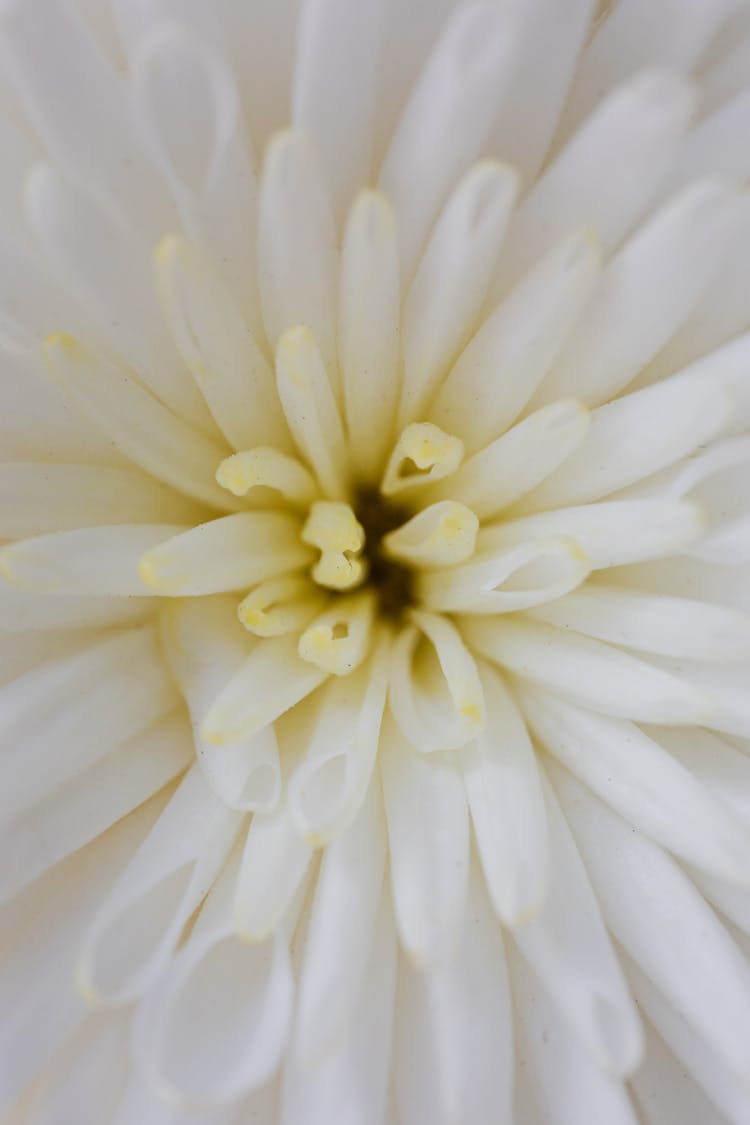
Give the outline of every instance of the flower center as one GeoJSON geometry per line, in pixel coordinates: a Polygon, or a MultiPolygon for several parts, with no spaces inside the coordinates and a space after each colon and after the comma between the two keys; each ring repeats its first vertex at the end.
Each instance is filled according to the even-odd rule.
{"type": "Polygon", "coordinates": [[[384,619],[400,625],[406,612],[415,601],[414,569],[389,556],[384,549],[383,540],[387,535],[407,522],[410,514],[405,508],[386,499],[376,488],[364,486],[357,489],[354,506],[358,520],[364,531],[365,539],[363,554],[367,562],[368,582],[376,593],[380,616],[384,619]]]}

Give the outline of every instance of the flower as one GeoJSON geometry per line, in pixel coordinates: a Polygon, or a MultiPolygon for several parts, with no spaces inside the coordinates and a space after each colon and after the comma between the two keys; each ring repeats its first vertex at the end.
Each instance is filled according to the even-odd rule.
{"type": "Polygon", "coordinates": [[[747,1121],[750,1110],[750,601],[746,467],[750,454],[750,214],[746,197],[750,5],[739,0],[671,3],[433,3],[326,0],[286,3],[3,0],[0,17],[3,99],[0,481],[1,754],[0,989],[0,1098],[14,1123],[405,1125],[747,1121]]]}

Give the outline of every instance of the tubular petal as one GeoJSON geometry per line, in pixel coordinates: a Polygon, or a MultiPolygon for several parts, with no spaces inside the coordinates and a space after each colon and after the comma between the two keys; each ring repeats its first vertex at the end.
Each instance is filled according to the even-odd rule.
{"type": "Polygon", "coordinates": [[[52,371],[63,383],[90,418],[128,458],[158,479],[195,498],[225,511],[237,508],[214,480],[215,469],[227,454],[227,449],[194,430],[164,407],[158,399],[102,355],[92,352],[74,338],[61,332],[47,338],[43,348],[52,371]]]}
{"type": "Polygon", "coordinates": [[[495,120],[504,90],[512,72],[515,43],[507,13],[487,3],[473,2],[456,9],[424,66],[406,104],[381,166],[378,185],[393,201],[398,224],[402,279],[410,279],[434,216],[454,181],[480,153],[495,120]]]}
{"type": "Polygon", "coordinates": [[[386,856],[385,825],[377,775],[373,775],[365,799],[354,822],[325,849],[316,885],[311,915],[305,941],[296,1020],[296,1047],[303,1067],[318,1064],[350,1034],[359,1017],[357,1005],[366,981],[365,977],[375,937],[386,856]]]}
{"type": "Polygon", "coordinates": [[[549,893],[541,909],[529,923],[513,929],[513,938],[523,957],[542,981],[561,1019],[575,1034],[582,1047],[602,1071],[613,1076],[627,1076],[639,1065],[643,1049],[642,1034],[636,1008],[630,996],[600,912],[596,894],[551,787],[543,778],[550,851],[549,893]]]}
{"type": "Polygon", "coordinates": [[[101,902],[90,922],[76,970],[78,987],[91,1004],[121,1004],[138,996],[158,978],[172,956],[186,923],[207,892],[227,856],[241,823],[241,815],[225,807],[208,789],[196,765],[189,772],[141,847],[101,902]]]}
{"type": "Polygon", "coordinates": [[[162,1097],[172,1100],[227,1102],[264,1085],[277,1069],[291,1032],[294,989],[289,946],[294,933],[300,902],[293,903],[273,936],[258,944],[240,940],[234,929],[232,897],[241,853],[236,850],[203,905],[189,938],[139,1008],[134,1023],[135,1054],[139,1064],[162,1097]],[[207,1025],[205,1020],[205,997],[210,995],[213,1018],[207,1025]]]}
{"type": "Polygon", "coordinates": [[[243,512],[204,523],[171,538],[144,553],[137,569],[145,586],[155,593],[168,596],[197,596],[244,588],[284,572],[295,570],[311,560],[311,554],[300,541],[300,524],[294,516],[285,512],[243,512]]]}
{"type": "Polygon", "coordinates": [[[377,191],[364,191],[357,197],[351,207],[344,235],[339,285],[339,353],[343,384],[345,414],[351,455],[365,479],[377,480],[391,440],[400,387],[400,289],[395,219],[387,198],[377,191]]]}
{"type": "Polygon", "coordinates": [[[276,363],[278,392],[290,430],[299,450],[315,473],[325,495],[334,500],[345,499],[348,481],[346,442],[341,418],[329,378],[330,368],[326,367],[313,334],[306,326],[300,324],[283,333],[277,348],[276,363]]]}
{"type": "Polygon", "coordinates": [[[447,619],[434,614],[412,610],[414,625],[403,629],[394,642],[390,674],[389,704],[402,734],[420,753],[458,749],[480,733],[485,723],[484,698],[475,662],[454,625],[447,619]]]}
{"type": "Polygon", "coordinates": [[[477,555],[470,563],[419,575],[417,584],[420,595],[428,609],[449,612],[489,614],[514,612],[558,599],[585,580],[590,570],[587,558],[574,541],[563,536],[541,539],[504,550],[477,555]]]}
{"type": "Polygon", "coordinates": [[[208,709],[201,728],[201,736],[211,745],[228,745],[250,738],[316,689],[327,677],[328,673],[304,660],[297,653],[297,639],[292,636],[279,636],[265,641],[254,650],[208,709]]]}
{"type": "Polygon", "coordinates": [[[277,396],[273,372],[258,346],[238,305],[212,267],[185,238],[169,235],[159,243],[154,254],[156,281],[163,312],[175,343],[217,424],[230,445],[239,450],[247,449],[261,442],[290,448],[289,435],[277,396]]]}
{"type": "Polygon", "coordinates": [[[458,953],[463,916],[466,910],[470,859],[469,823],[466,798],[456,756],[450,752],[433,755],[428,759],[413,750],[390,716],[384,727],[379,752],[379,762],[387,819],[390,863],[390,885],[399,937],[405,953],[419,970],[449,965],[458,953]]]}
{"type": "Polygon", "coordinates": [[[265,157],[260,189],[258,256],[263,317],[269,342],[275,351],[282,336],[293,324],[306,324],[318,343],[333,390],[338,398],[335,295],[338,264],[336,238],[327,187],[313,147],[303,133],[290,130],[278,134],[272,139],[265,157]]]}
{"type": "Polygon", "coordinates": [[[483,665],[481,675],[488,711],[487,729],[472,743],[460,751],[459,759],[464,776],[478,852],[493,908],[505,925],[514,928],[525,925],[542,907],[548,891],[548,852],[546,814],[534,751],[524,723],[514,700],[495,671],[483,665]]]}
{"type": "Polygon", "coordinates": [[[599,252],[593,229],[585,228],[568,237],[518,282],[506,298],[492,311],[462,353],[430,406],[428,414],[430,421],[461,437],[469,453],[474,453],[499,436],[513,423],[549,370],[591,295],[599,268],[599,252]]]}
{"type": "Polygon", "coordinates": [[[290,811],[298,831],[311,846],[325,845],[350,825],[358,813],[367,791],[376,758],[387,692],[390,639],[382,634],[376,641],[368,661],[349,677],[336,678],[330,682],[322,699],[318,719],[312,732],[304,759],[295,771],[289,782],[290,811]]]}
{"type": "Polygon", "coordinates": [[[562,702],[547,694],[523,689],[520,696],[524,713],[537,739],[585,784],[638,829],[679,856],[718,877],[750,886],[750,828],[733,815],[726,803],[713,796],[699,779],[632,723],[598,716],[562,702]]]}
{"type": "Polygon", "coordinates": [[[209,746],[201,736],[202,722],[215,699],[247,658],[253,644],[238,623],[234,599],[222,597],[178,600],[163,607],[160,614],[160,635],[166,659],[189,709],[192,722],[192,739],[199,766],[209,786],[229,807],[252,812],[269,812],[275,807],[281,793],[281,770],[276,735],[270,725],[249,738],[232,745],[209,746]]]}
{"type": "Polygon", "coordinates": [[[611,812],[560,768],[553,770],[555,786],[583,854],[608,927],[618,941],[669,1002],[701,1036],[731,1071],[746,1082],[748,1067],[748,1014],[750,1010],[750,974],[747,962],[713,912],[676,864],[659,848],[611,812]],[[678,919],[680,942],[663,941],[678,919]]]}
{"type": "Polygon", "coordinates": [[[403,347],[404,381],[399,412],[399,429],[419,417],[475,328],[518,189],[518,179],[512,168],[486,160],[477,164],[460,180],[438,218],[406,297],[403,312],[403,347]]]}
{"type": "Polygon", "coordinates": [[[640,721],[670,724],[710,723],[716,710],[712,697],[693,685],[688,677],[666,672],[655,664],[642,661],[612,646],[563,630],[518,619],[505,621],[501,630],[486,619],[467,618],[462,626],[463,635],[478,652],[523,678],[541,685],[571,701],[601,714],[640,721]]]}

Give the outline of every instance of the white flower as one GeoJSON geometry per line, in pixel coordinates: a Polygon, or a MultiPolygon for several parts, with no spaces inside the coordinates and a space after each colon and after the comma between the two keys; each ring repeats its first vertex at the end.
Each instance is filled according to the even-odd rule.
{"type": "Polygon", "coordinates": [[[542,0],[466,3],[293,0],[1,0],[0,443],[0,754],[0,1108],[14,1125],[653,1125],[750,1121],[750,332],[750,146],[750,3],[734,0],[542,0]]]}

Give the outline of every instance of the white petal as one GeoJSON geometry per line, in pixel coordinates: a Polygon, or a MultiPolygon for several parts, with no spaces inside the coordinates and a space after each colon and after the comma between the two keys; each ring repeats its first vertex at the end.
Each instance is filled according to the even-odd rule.
{"type": "Polygon", "coordinates": [[[554,0],[536,0],[514,6],[514,16],[521,19],[519,55],[489,146],[489,151],[499,153],[521,173],[524,184],[533,183],[546,155],[575,72],[579,54],[589,34],[590,22],[595,9],[595,0],[568,0],[564,9],[554,0]]]}
{"type": "Polygon", "coordinates": [[[666,71],[648,71],[637,76],[604,99],[531,189],[517,215],[508,237],[494,289],[495,299],[508,288],[508,284],[568,231],[585,222],[594,226],[606,250],[610,250],[628,231],[650,201],[672,159],[688,121],[692,99],[685,80],[666,71]]]}
{"type": "Polygon", "coordinates": [[[605,918],[612,933],[670,1003],[677,1009],[731,1070],[743,1077],[748,1074],[748,1031],[750,1007],[750,972],[745,958],[692,884],[667,855],[590,795],[564,771],[554,769],[555,784],[583,854],[605,918]]]}
{"type": "Polygon", "coordinates": [[[512,927],[523,926],[541,908],[547,894],[549,865],[546,816],[534,750],[516,704],[498,675],[491,669],[483,666],[482,679],[488,710],[488,728],[471,744],[460,751],[460,761],[464,776],[478,852],[493,907],[504,923],[512,927]]]}
{"type": "Polygon", "coordinates": [[[742,737],[750,737],[750,695],[747,690],[750,661],[716,662],[709,664],[694,660],[655,657],[654,661],[670,673],[676,675],[712,701],[713,713],[705,718],[704,724],[717,730],[742,737]]]}
{"type": "Polygon", "coordinates": [[[380,0],[354,7],[346,0],[308,0],[302,5],[297,36],[297,52],[294,70],[291,119],[294,125],[313,139],[321,157],[337,214],[341,215],[355,191],[370,179],[376,86],[383,28],[383,12],[380,0]]]}
{"type": "Polygon", "coordinates": [[[411,421],[419,421],[434,392],[475,329],[517,192],[518,180],[513,170],[501,164],[485,160],[472,168],[458,183],[437,220],[405,300],[402,329],[403,335],[404,384],[399,412],[399,429],[411,421]]]}
{"type": "MultiPolygon", "coordinates": [[[[646,383],[652,382],[652,375],[668,374],[678,371],[699,357],[706,355],[742,334],[750,321],[750,303],[748,279],[750,275],[750,201],[744,198],[741,205],[742,219],[720,271],[671,340],[645,369],[640,377],[646,383]]],[[[749,106],[750,95],[746,95],[749,106]]]]}
{"type": "Polygon", "coordinates": [[[129,1013],[119,1012],[88,1018],[77,1034],[65,1044],[45,1071],[33,1097],[29,1125],[63,1125],[78,1117],[84,1104],[95,1120],[110,1121],[124,1090],[129,1074],[129,1013]],[[90,1081],[93,1073],[98,1076],[95,1084],[90,1081]]]}
{"type": "Polygon", "coordinates": [[[6,581],[23,589],[43,594],[74,595],[117,595],[126,597],[153,593],[139,575],[139,562],[145,553],[176,534],[187,533],[183,527],[171,525],[127,523],[123,525],[103,526],[56,532],[19,541],[0,550],[0,572],[6,581]]]}
{"type": "Polygon", "coordinates": [[[674,377],[616,400],[593,411],[589,430],[581,445],[550,479],[544,482],[524,503],[524,509],[535,511],[593,501],[642,479],[703,447],[719,434],[730,418],[732,405],[730,395],[713,380],[696,378],[687,375],[674,377]],[[664,418],[669,418],[669,426],[664,425],[664,418]]]}
{"type": "Polygon", "coordinates": [[[0,834],[0,845],[6,857],[0,881],[0,900],[4,901],[56,863],[91,841],[150,797],[190,764],[193,752],[189,729],[180,714],[161,721],[146,732],[129,740],[71,780],[62,783],[25,813],[16,814],[10,824],[0,834]]]}
{"type": "Polygon", "coordinates": [[[149,523],[188,523],[205,517],[205,509],[143,474],[131,470],[102,466],[5,462],[0,465],[0,538],[15,539],[46,533],[104,524],[149,523]]]}
{"type": "Polygon", "coordinates": [[[338,1047],[359,1021],[358,1003],[364,984],[376,928],[386,854],[385,828],[379,782],[374,776],[362,806],[352,824],[325,849],[316,885],[309,925],[305,938],[296,1021],[296,1046],[302,1065],[315,1066],[338,1047]]]}
{"type": "Polygon", "coordinates": [[[312,554],[300,539],[300,522],[291,513],[279,512],[243,512],[210,521],[169,537],[165,533],[158,546],[152,546],[144,551],[138,569],[143,585],[154,593],[170,596],[195,596],[245,588],[263,580],[301,567],[311,561],[312,554]]]}
{"type": "Polygon", "coordinates": [[[87,415],[128,458],[159,479],[183,492],[222,510],[233,510],[236,506],[214,480],[215,470],[229,451],[189,426],[166,409],[157,398],[102,355],[91,352],[75,339],[58,333],[45,341],[45,352],[54,375],[58,376],[87,415]]]}
{"type": "Polygon", "coordinates": [[[626,0],[609,13],[598,28],[581,62],[567,110],[566,120],[573,123],[585,113],[615,84],[629,77],[645,66],[664,65],[687,71],[693,68],[719,28],[735,6],[731,0],[720,0],[707,6],[700,0],[683,0],[676,9],[669,4],[656,8],[646,0],[626,0]]]}
{"type": "Polygon", "coordinates": [[[298,656],[296,637],[282,636],[262,641],[251,654],[209,709],[202,726],[202,736],[210,745],[225,745],[235,743],[251,737],[317,688],[327,678],[327,673],[298,656]]]}
{"type": "MultiPolygon", "coordinates": [[[[70,331],[86,338],[96,337],[96,332],[91,318],[75,300],[62,289],[54,268],[41,250],[36,250],[19,236],[18,230],[1,229],[0,234],[3,267],[0,271],[0,323],[5,341],[20,350],[33,352],[35,345],[47,335],[51,325],[64,323],[70,331]]],[[[20,388],[14,380],[4,388],[5,394],[21,391],[25,395],[28,390],[28,379],[20,388]]],[[[21,215],[19,223],[26,227],[25,216],[21,215]]],[[[17,195],[17,181],[13,181],[12,190],[17,195]]]]}
{"type": "Polygon", "coordinates": [[[389,719],[382,736],[379,758],[388,828],[391,888],[399,937],[405,952],[418,969],[448,964],[456,954],[466,909],[469,863],[469,825],[466,798],[455,754],[434,754],[428,759],[416,752],[404,738],[393,720],[389,719]]]}
{"type": "Polygon", "coordinates": [[[276,392],[274,375],[266,359],[259,349],[240,308],[210,265],[186,239],[170,236],[160,242],[155,254],[156,278],[164,315],[180,354],[189,368],[216,422],[229,443],[238,451],[260,444],[269,444],[289,449],[290,440],[276,392]]]}
{"type": "Polygon", "coordinates": [[[63,628],[51,630],[21,631],[15,630],[11,642],[0,646],[0,684],[7,685],[28,672],[41,670],[42,666],[61,657],[66,658],[82,651],[91,644],[101,640],[101,635],[94,629],[89,627],[80,629],[63,628]]]}
{"type": "Polygon", "coordinates": [[[429,411],[430,420],[463,439],[468,452],[472,454],[503,433],[514,421],[548,371],[590,296],[598,270],[598,247],[591,230],[586,228],[567,238],[522,279],[483,324],[463,352],[438,393],[429,411]]]}
{"type": "Polygon", "coordinates": [[[161,24],[140,42],[131,61],[134,118],[145,143],[169,183],[182,224],[190,239],[220,268],[234,296],[249,316],[253,333],[263,339],[256,266],[256,240],[257,186],[252,166],[253,159],[239,104],[238,91],[227,60],[210,42],[210,33],[199,38],[185,25],[191,18],[184,3],[172,12],[173,24],[161,24]]]}
{"type": "Polygon", "coordinates": [[[376,758],[388,683],[390,641],[385,635],[376,640],[370,659],[349,676],[332,679],[322,695],[318,719],[312,731],[304,759],[289,781],[289,798],[291,813],[300,834],[313,846],[326,844],[353,821],[365,797],[376,758]]]}
{"type": "Polygon", "coordinates": [[[53,793],[58,786],[75,778],[80,772],[98,762],[129,739],[143,733],[174,710],[180,700],[163,661],[153,627],[119,632],[33,669],[3,687],[0,699],[3,763],[12,781],[1,789],[0,806],[4,823],[53,793]]]}
{"type": "MultiPolygon", "coordinates": [[[[140,241],[140,235],[116,220],[93,198],[47,165],[37,165],[25,183],[25,205],[31,227],[44,250],[77,299],[87,307],[109,349],[113,346],[149,387],[174,413],[205,432],[211,429],[205,406],[182,364],[167,333],[154,298],[149,247],[140,241]]],[[[64,330],[68,326],[56,319],[47,330],[64,330]]]]}
{"type": "Polygon", "coordinates": [[[211,886],[226,857],[242,821],[239,814],[226,808],[209,790],[196,766],[188,773],[148,837],[98,907],[89,925],[77,967],[77,984],[90,1003],[117,1004],[137,997],[158,977],[169,960],[190,917],[211,886]]]}
{"type": "Polygon", "coordinates": [[[555,481],[560,474],[560,468],[585,440],[591,419],[590,412],[579,402],[563,400],[542,408],[520,422],[463,463],[447,481],[436,484],[429,494],[430,499],[452,498],[466,504],[482,520],[491,518],[539,485],[544,478],[555,472],[555,481]]]}
{"type": "Polygon", "coordinates": [[[688,501],[646,498],[634,500],[618,500],[566,508],[488,526],[480,532],[477,548],[479,554],[563,534],[575,540],[593,570],[674,554],[698,539],[705,527],[705,518],[699,506],[688,501]]]}
{"type": "Polygon", "coordinates": [[[296,324],[305,323],[317,341],[331,380],[337,379],[335,305],[338,260],[335,234],[326,185],[311,145],[303,134],[288,130],[273,138],[265,158],[261,183],[258,252],[264,322],[270,345],[275,349],[282,334],[296,324]]]}
{"type": "Polygon", "coordinates": [[[335,1050],[313,1067],[306,1066],[291,1053],[287,1058],[283,1078],[283,1098],[281,1115],[272,1119],[286,1125],[295,1125],[303,1120],[306,1125],[328,1125],[332,1122],[355,1122],[359,1125],[380,1125],[385,1118],[389,1079],[394,1002],[396,990],[396,943],[388,896],[383,895],[371,953],[357,1005],[357,1016],[347,1036],[340,1039],[335,1050]]]}
{"type": "Polygon", "coordinates": [[[137,624],[147,618],[155,610],[155,603],[151,597],[93,597],[69,595],[63,598],[52,596],[40,596],[36,593],[15,588],[0,580],[0,632],[15,634],[17,641],[23,633],[27,638],[35,633],[58,629],[73,630],[83,630],[94,627],[137,624]]]}
{"type": "MultiPolygon", "coordinates": [[[[51,381],[38,349],[39,342],[45,338],[49,325],[62,316],[73,326],[77,321],[63,307],[58,291],[51,296],[47,308],[39,280],[28,280],[28,299],[40,314],[39,328],[28,338],[15,342],[15,332],[7,321],[8,310],[2,287],[8,285],[21,296],[26,281],[23,270],[8,252],[7,245],[0,234],[0,253],[3,267],[0,271],[0,330],[4,339],[3,376],[0,380],[0,429],[5,459],[20,461],[55,461],[127,467],[127,462],[120,450],[97,429],[91,426],[90,419],[82,414],[65,386],[51,381]]],[[[83,333],[93,337],[93,330],[84,328],[83,333]]]]}
{"type": "Polygon", "coordinates": [[[338,500],[345,498],[348,480],[348,459],[343,425],[330,380],[331,369],[325,365],[316,340],[309,328],[300,324],[286,330],[278,343],[276,359],[278,393],[290,430],[298,448],[316,474],[322,490],[328,497],[338,500]]]}
{"type": "Polygon", "coordinates": [[[621,249],[604,271],[597,292],[540,394],[545,401],[572,393],[591,405],[605,402],[623,389],[672,337],[719,271],[736,236],[741,218],[741,197],[734,188],[713,178],[696,182],[654,214],[621,249]]]}
{"type": "Polygon", "coordinates": [[[416,626],[403,629],[396,639],[392,653],[389,699],[392,712],[405,738],[417,749],[422,752],[456,749],[468,742],[482,730],[485,722],[484,700],[475,662],[455,627],[448,619],[421,611],[411,611],[416,626]]]}
{"type": "Polygon", "coordinates": [[[192,736],[199,765],[209,786],[228,806],[247,811],[271,812],[278,800],[281,788],[281,773],[277,742],[272,724],[249,739],[233,745],[210,746],[201,738],[202,721],[216,697],[246,659],[252,643],[238,621],[236,601],[232,598],[202,598],[177,601],[163,608],[160,617],[160,635],[167,661],[190,711],[193,729],[192,736]]]}
{"type": "Polygon", "coordinates": [[[657,842],[709,873],[750,886],[750,829],[733,816],[724,802],[717,800],[693,774],[632,723],[605,718],[558,701],[546,693],[521,690],[522,708],[537,739],[583,782],[631,824],[657,842]]]}
{"type": "Polygon", "coordinates": [[[622,1081],[602,1069],[570,1032],[563,1015],[551,1001],[549,990],[542,985],[513,949],[509,948],[508,959],[520,1037],[517,1049],[524,1054],[530,1082],[539,1106],[538,1112],[549,1125],[578,1125],[587,1120],[601,1122],[607,1125],[637,1125],[638,1120],[622,1081]]]}
{"type": "Polygon", "coordinates": [[[338,676],[347,676],[361,665],[371,652],[373,631],[376,615],[376,596],[374,591],[367,589],[362,592],[334,599],[327,608],[313,620],[299,637],[298,652],[300,656],[326,671],[338,676]]]}
{"type": "Polygon", "coordinates": [[[353,203],[346,227],[342,252],[339,289],[339,352],[343,383],[345,410],[351,455],[365,478],[375,479],[381,470],[394,425],[400,382],[399,358],[400,292],[395,221],[390,204],[380,192],[367,191],[360,194],[353,203]]]}
{"type": "MultiPolygon", "coordinates": [[[[145,1075],[136,1070],[129,1082],[111,1125],[128,1125],[136,1120],[140,1125],[237,1125],[236,1105],[224,1106],[199,1107],[192,1105],[185,1106],[178,1101],[168,1101],[161,1098],[145,1075]]],[[[253,1113],[258,1104],[253,1096],[249,1101],[248,1112],[253,1113]]],[[[259,1110],[264,1113],[265,1106],[261,1098],[259,1110]]]]}
{"type": "Polygon", "coordinates": [[[474,552],[479,523],[477,516],[466,506],[451,500],[442,500],[423,509],[400,527],[384,536],[382,542],[385,553],[413,567],[430,568],[448,566],[465,562],[474,552]]]}
{"type": "Polygon", "coordinates": [[[25,3],[14,0],[3,5],[2,21],[6,63],[25,107],[56,162],[97,189],[141,225],[146,223],[145,235],[154,240],[174,221],[168,200],[153,168],[135,139],[129,117],[125,81],[113,69],[82,22],[55,0],[45,0],[32,12],[25,3]]]}
{"type": "Polygon", "coordinates": [[[306,576],[290,575],[275,579],[271,579],[255,587],[237,606],[237,614],[244,627],[256,636],[267,637],[285,635],[305,627],[313,617],[320,612],[327,600],[326,592],[316,587],[306,576]]]}
{"type": "Polygon", "coordinates": [[[405,1125],[461,1125],[469,1120],[477,1125],[512,1125],[513,1044],[511,1006],[501,934],[488,903],[478,873],[473,868],[469,903],[464,913],[458,953],[448,966],[426,972],[404,964],[400,975],[394,1059],[399,1120],[405,1125]]]}
{"type": "Polygon", "coordinates": [[[606,1072],[613,1075],[627,1075],[637,1067],[642,1051],[642,1037],[636,1009],[631,999],[600,913],[597,898],[555,796],[545,778],[544,788],[550,851],[549,893],[543,907],[527,925],[514,929],[513,937],[524,958],[543,982],[562,1019],[576,1035],[593,1060],[606,1072]]]}
{"type": "Polygon", "coordinates": [[[649,727],[646,732],[692,773],[712,796],[727,805],[745,824],[750,824],[750,757],[730,744],[728,740],[701,729],[672,729],[649,727]]]}
{"type": "Polygon", "coordinates": [[[261,943],[272,937],[303,882],[312,858],[312,849],[302,838],[293,823],[286,798],[282,799],[271,814],[255,814],[252,819],[246,838],[241,866],[236,884],[234,904],[234,922],[237,933],[243,938],[254,943],[261,943]]]}
{"type": "MultiPolygon", "coordinates": [[[[748,1086],[746,1081],[732,1073],[674,1007],[667,1001],[639,967],[626,957],[624,961],[627,976],[640,1008],[651,1021],[671,1051],[681,1074],[689,1075],[691,1082],[687,1092],[687,1106],[679,1103],[673,1083],[669,1084],[669,1108],[675,1107],[674,1125],[687,1125],[691,1120],[686,1114],[693,1112],[693,1125],[701,1125],[711,1119],[707,1113],[715,1115],[717,1107],[733,1125],[743,1125],[748,1103],[748,1086]],[[695,1096],[701,1089],[707,1093],[708,1100],[695,1096]]],[[[651,1071],[666,1062],[664,1049],[654,1052],[653,1044],[649,1041],[643,1085],[647,1089],[651,1071]]],[[[665,1118],[661,1117],[648,1119],[659,1125],[665,1118]]],[[[639,1076],[635,1076],[636,1091],[639,1091],[639,1076]]]]}
{"type": "Polygon", "coordinates": [[[459,6],[444,27],[408,99],[381,168],[378,185],[392,200],[397,215],[402,278],[409,280],[428,231],[438,208],[459,175],[479,156],[491,130],[514,59],[514,39],[506,13],[488,3],[473,3],[459,6]]]}
{"type": "MultiPolygon", "coordinates": [[[[750,423],[750,378],[748,374],[748,355],[750,351],[750,333],[747,331],[698,359],[685,368],[683,374],[707,376],[709,381],[726,388],[732,397],[731,433],[744,433],[750,423]]],[[[743,321],[742,328],[746,328],[748,323],[743,321]]]]}
{"type": "Polygon", "coordinates": [[[590,570],[587,558],[574,541],[563,536],[541,539],[503,550],[481,554],[466,564],[418,575],[417,587],[421,599],[429,609],[450,612],[489,614],[514,612],[557,599],[584,581],[590,570]]]}
{"type": "Polygon", "coordinates": [[[647,652],[678,657],[699,657],[702,662],[750,659],[750,614],[694,599],[642,594],[620,587],[589,583],[583,588],[531,611],[532,618],[566,629],[573,630],[610,643],[647,652]]]}
{"type": "Polygon", "coordinates": [[[473,647],[491,660],[571,701],[599,713],[639,721],[673,724],[711,722],[715,710],[711,696],[694,687],[688,678],[666,672],[656,665],[642,661],[616,648],[581,635],[520,619],[507,619],[501,629],[486,619],[465,618],[462,633],[473,647]]]}
{"type": "Polygon", "coordinates": [[[87,849],[59,865],[15,899],[10,909],[10,932],[3,933],[5,952],[0,980],[0,1003],[4,1014],[0,1034],[0,1049],[4,1062],[0,1080],[0,1106],[3,1112],[18,1094],[30,1084],[88,1015],[83,997],[76,991],[73,967],[91,912],[111,885],[113,876],[140,842],[158,809],[158,799],[137,811],[104,836],[93,849],[87,849]]]}
{"type": "Polygon", "coordinates": [[[272,937],[261,943],[250,943],[237,937],[233,923],[233,895],[240,853],[235,852],[206,900],[185,946],[178,952],[136,1012],[134,1024],[135,1059],[164,1099],[192,1102],[232,1101],[265,1084],[278,1068],[291,1029],[294,986],[289,948],[298,911],[293,906],[272,937]],[[206,1019],[206,996],[211,997],[211,1017],[206,1019]]]}

